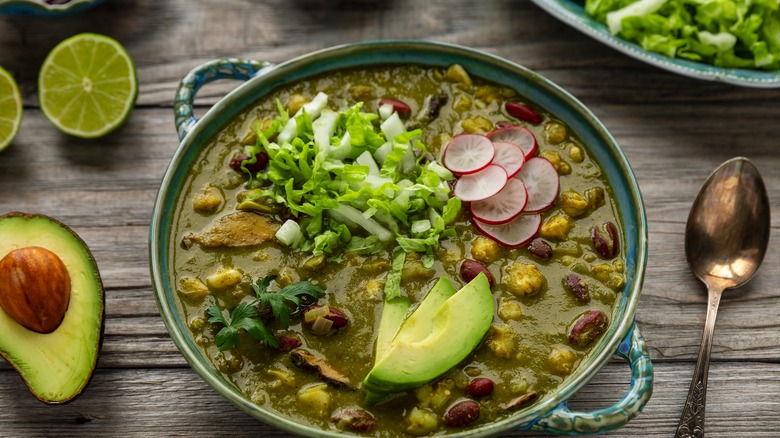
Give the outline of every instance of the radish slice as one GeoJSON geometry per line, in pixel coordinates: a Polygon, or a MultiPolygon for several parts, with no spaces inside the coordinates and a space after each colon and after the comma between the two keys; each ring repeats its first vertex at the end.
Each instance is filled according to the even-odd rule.
{"type": "Polygon", "coordinates": [[[487,168],[477,173],[461,176],[457,181],[453,190],[454,195],[464,201],[468,202],[479,201],[490,197],[500,192],[506,184],[508,180],[506,172],[501,166],[495,165],[489,165],[487,168]]]}
{"type": "Polygon", "coordinates": [[[507,142],[512,143],[520,147],[523,151],[526,158],[533,156],[537,150],[537,144],[536,139],[532,132],[523,127],[515,126],[508,127],[494,130],[485,135],[493,142],[507,142]]]}
{"type": "Polygon", "coordinates": [[[483,223],[494,225],[507,223],[522,213],[528,200],[527,191],[523,183],[519,180],[515,178],[509,178],[505,186],[500,192],[493,196],[484,200],[471,203],[470,208],[473,217],[483,223]]]}
{"type": "Polygon", "coordinates": [[[495,153],[495,149],[492,142],[484,136],[473,134],[463,134],[454,137],[447,145],[443,154],[443,163],[450,171],[460,174],[472,174],[480,171],[486,168],[493,160],[495,153]]]}
{"type": "Polygon", "coordinates": [[[528,195],[528,201],[524,211],[529,212],[536,212],[541,211],[551,206],[557,197],[559,188],[559,177],[557,172],[551,162],[544,158],[538,157],[534,157],[525,162],[521,170],[515,178],[519,179],[525,184],[528,195]]]}
{"type": "Polygon", "coordinates": [[[526,244],[536,236],[541,226],[542,219],[540,214],[536,214],[528,215],[524,214],[517,217],[511,221],[500,225],[492,225],[481,222],[475,219],[474,222],[475,226],[483,233],[500,244],[509,247],[514,248],[522,246],[526,244]]]}
{"type": "Polygon", "coordinates": [[[492,164],[498,165],[504,168],[510,178],[516,175],[520,170],[525,160],[525,154],[521,147],[513,143],[505,142],[494,142],[495,154],[492,164]]]}

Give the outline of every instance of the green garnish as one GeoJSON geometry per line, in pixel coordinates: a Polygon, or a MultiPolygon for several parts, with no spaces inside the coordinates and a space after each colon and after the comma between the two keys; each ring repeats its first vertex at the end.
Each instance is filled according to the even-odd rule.
{"type": "Polygon", "coordinates": [[[398,247],[393,253],[393,261],[391,270],[387,275],[384,291],[385,297],[385,301],[401,296],[401,279],[403,267],[407,253],[398,247]]]}
{"type": "Polygon", "coordinates": [[[780,68],[780,3],[776,0],[585,0],[586,12],[608,26],[611,33],[640,44],[643,49],[668,56],[709,63],[723,67],[774,69],[780,68]]]}
{"type": "Polygon", "coordinates": [[[230,316],[226,318],[211,297],[212,303],[207,310],[210,317],[209,322],[213,324],[222,324],[224,327],[217,333],[215,341],[218,348],[221,351],[237,348],[240,343],[239,330],[243,329],[255,339],[269,346],[276,348],[279,344],[273,333],[268,329],[258,317],[258,309],[253,303],[243,302],[230,312],[230,316]]]}
{"type": "Polygon", "coordinates": [[[454,178],[453,174],[434,161],[425,162],[427,148],[420,140],[421,130],[408,131],[396,112],[380,123],[378,114],[363,111],[363,102],[336,112],[328,109],[328,96],[321,92],[294,117],[290,117],[279,103],[279,114],[266,130],[257,129],[257,144],[245,148],[250,164],[261,151],[269,156],[267,171],[250,174],[249,186],[265,188],[254,193],[253,198],[266,197],[286,206],[297,219],[284,224],[277,235],[281,243],[316,256],[325,255],[332,261],[340,261],[343,254],[350,252],[365,254],[375,253],[387,247],[391,242],[401,246],[406,252],[421,252],[426,266],[433,265],[433,250],[438,247],[441,239],[454,236],[454,230],[445,227],[455,220],[461,209],[460,200],[451,197],[448,182],[454,178]]]}
{"type": "MultiPolygon", "coordinates": [[[[257,300],[263,308],[269,306],[271,307],[273,315],[281,324],[286,329],[288,328],[291,314],[290,304],[295,310],[296,314],[301,306],[301,296],[308,296],[316,300],[324,295],[324,290],[308,281],[303,281],[286,286],[277,292],[267,293],[266,289],[270,281],[261,283],[260,279],[256,284],[252,286],[257,295],[257,300]]],[[[265,278],[272,278],[273,276],[265,278]]]]}
{"type": "Polygon", "coordinates": [[[254,339],[273,348],[277,348],[279,343],[272,330],[265,325],[258,315],[258,303],[261,309],[270,306],[274,316],[286,330],[289,326],[290,316],[299,312],[301,304],[301,297],[307,296],[317,300],[326,294],[324,290],[308,281],[303,281],[289,285],[276,292],[267,292],[268,287],[277,276],[271,275],[258,280],[252,286],[256,294],[256,299],[246,302],[242,302],[225,317],[222,311],[217,305],[213,297],[209,297],[211,303],[206,312],[210,315],[209,322],[213,324],[219,324],[223,326],[217,334],[215,340],[217,348],[221,351],[237,348],[240,344],[240,330],[244,330],[254,339]]]}

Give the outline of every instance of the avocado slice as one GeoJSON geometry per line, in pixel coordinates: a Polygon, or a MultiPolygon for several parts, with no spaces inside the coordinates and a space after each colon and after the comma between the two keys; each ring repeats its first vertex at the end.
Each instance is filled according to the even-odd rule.
{"type": "Polygon", "coordinates": [[[87,246],[76,234],[63,224],[47,216],[11,213],[0,217],[0,278],[3,282],[0,288],[0,353],[18,372],[32,393],[41,401],[48,404],[61,404],[71,401],[83,391],[92,376],[101,346],[104,317],[104,290],[97,266],[87,246]],[[36,314],[48,312],[54,314],[58,310],[49,310],[47,297],[40,295],[61,289],[66,300],[62,312],[46,330],[35,328],[36,314]],[[24,279],[20,281],[19,269],[28,269],[39,278],[58,279],[57,284],[24,279]],[[41,298],[26,307],[20,304],[19,296],[36,297],[41,298]]]}
{"type": "Polygon", "coordinates": [[[399,328],[404,321],[412,304],[409,299],[405,297],[395,297],[385,301],[382,311],[375,348],[375,358],[383,357],[399,328]]]}
{"type": "Polygon", "coordinates": [[[430,317],[420,316],[416,325],[407,325],[417,312],[429,307],[423,307],[428,297],[401,327],[383,357],[379,358],[363,382],[367,401],[374,402],[382,399],[384,395],[407,390],[420,386],[441,376],[468,356],[476,347],[488,331],[493,320],[494,308],[493,298],[487,278],[484,274],[479,274],[476,278],[442,303],[430,317]],[[425,333],[426,320],[430,322],[430,329],[425,333]],[[407,327],[411,327],[410,332],[406,333],[407,327]]]}
{"type": "Polygon", "coordinates": [[[432,325],[432,318],[434,314],[444,302],[456,292],[455,288],[447,278],[441,277],[413,312],[408,316],[411,303],[407,297],[398,297],[385,300],[376,342],[375,355],[375,364],[383,357],[396,335],[401,334],[406,341],[413,339],[421,339],[430,333],[432,325]]]}
{"type": "MultiPolygon", "coordinates": [[[[419,305],[407,319],[403,323],[394,339],[400,342],[415,342],[421,340],[430,335],[433,328],[433,319],[435,314],[447,300],[455,294],[456,290],[450,281],[443,276],[433,287],[419,305]]],[[[382,358],[377,356],[377,362],[382,358]]]]}

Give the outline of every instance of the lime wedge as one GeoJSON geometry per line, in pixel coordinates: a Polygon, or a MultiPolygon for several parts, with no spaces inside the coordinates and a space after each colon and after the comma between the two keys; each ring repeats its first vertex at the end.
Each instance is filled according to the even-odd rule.
{"type": "Polygon", "coordinates": [[[0,151],[4,150],[14,139],[20,127],[22,116],[22,103],[20,93],[16,83],[13,78],[7,71],[0,67],[0,151]]]}
{"type": "Polygon", "coordinates": [[[82,138],[94,138],[102,136],[121,126],[130,114],[137,96],[137,79],[133,61],[123,47],[115,40],[105,36],[91,33],[84,33],[72,37],[62,42],[51,51],[43,63],[39,76],[39,101],[44,114],[56,126],[65,133],[82,138]]]}

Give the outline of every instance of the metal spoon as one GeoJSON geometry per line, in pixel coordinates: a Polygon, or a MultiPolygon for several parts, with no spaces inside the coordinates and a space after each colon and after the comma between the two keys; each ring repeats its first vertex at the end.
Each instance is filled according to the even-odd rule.
{"type": "Polygon", "coordinates": [[[723,290],[740,287],[750,280],[762,262],[768,245],[770,226],[770,213],[768,197],[764,183],[755,165],[747,158],[739,157],[725,162],[710,175],[693,204],[687,223],[685,245],[687,261],[694,274],[708,286],[708,303],[706,319],[697,363],[675,438],[703,437],[707,377],[716,315],[723,290]]]}

